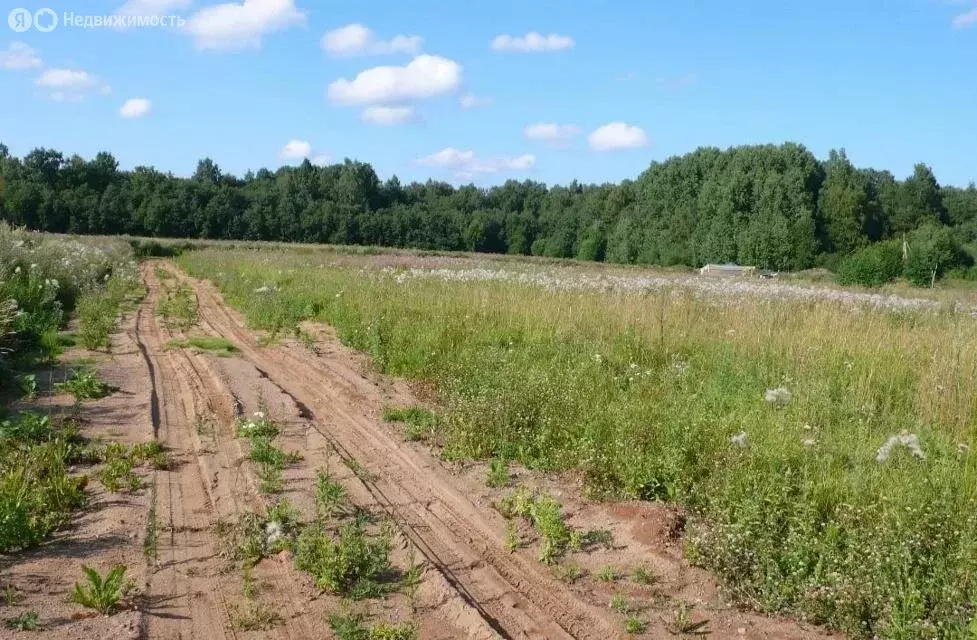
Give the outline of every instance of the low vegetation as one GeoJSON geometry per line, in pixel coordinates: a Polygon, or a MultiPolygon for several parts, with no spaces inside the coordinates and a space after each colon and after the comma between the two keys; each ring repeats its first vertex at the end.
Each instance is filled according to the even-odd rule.
{"type": "Polygon", "coordinates": [[[192,336],[184,339],[173,339],[169,341],[167,346],[171,348],[191,348],[203,351],[211,352],[219,356],[229,356],[238,352],[237,348],[231,341],[221,337],[207,336],[192,336]]]}
{"type": "MultiPolygon", "coordinates": [[[[324,266],[325,258],[241,250],[204,250],[184,254],[178,261],[195,276],[211,278],[256,329],[295,325],[307,319],[331,324],[343,342],[370,354],[382,371],[423,381],[436,390],[439,407],[437,441],[447,459],[500,459],[541,470],[578,470],[591,497],[617,496],[679,502],[688,511],[685,544],[689,559],[717,573],[733,596],[763,611],[794,614],[859,637],[927,637],[939,629],[947,637],[968,633],[977,590],[977,489],[972,429],[977,381],[977,327],[969,316],[936,310],[890,309],[824,301],[755,299],[736,293],[698,297],[681,288],[612,293],[586,288],[567,289],[541,267],[526,284],[475,277],[462,268],[406,278],[398,271],[324,266]]],[[[557,524],[541,552],[548,559],[570,544],[557,524]]]]}
{"type": "Polygon", "coordinates": [[[72,600],[76,603],[106,615],[114,612],[130,587],[125,581],[126,566],[118,565],[111,569],[103,576],[96,570],[87,566],[82,567],[85,579],[83,582],[76,582],[72,594],[72,600]]]}

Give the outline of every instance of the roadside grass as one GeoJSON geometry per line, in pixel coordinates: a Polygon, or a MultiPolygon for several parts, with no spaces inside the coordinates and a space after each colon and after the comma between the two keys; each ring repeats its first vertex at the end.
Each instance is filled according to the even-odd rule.
{"type": "Polygon", "coordinates": [[[249,458],[255,465],[259,481],[259,490],[263,493],[279,493],[285,489],[283,474],[284,469],[289,465],[301,460],[301,455],[293,452],[286,452],[274,445],[273,440],[280,432],[279,426],[262,411],[258,411],[248,418],[239,418],[236,427],[236,435],[247,439],[250,444],[249,458]]]}
{"type": "Polygon", "coordinates": [[[98,379],[96,371],[92,369],[76,369],[71,371],[64,382],[55,384],[54,388],[58,391],[72,394],[77,401],[103,398],[113,393],[118,389],[98,379]]]}
{"type": "Polygon", "coordinates": [[[405,408],[387,408],[382,411],[383,420],[402,423],[405,438],[410,441],[431,441],[438,433],[438,416],[431,411],[421,407],[409,407],[405,408]]]}
{"type": "Polygon", "coordinates": [[[191,348],[203,351],[211,352],[219,356],[225,357],[233,355],[239,352],[238,348],[229,340],[222,337],[206,336],[193,336],[182,339],[171,339],[167,344],[167,348],[191,348]]]}
{"type": "Polygon", "coordinates": [[[172,287],[167,286],[164,281],[162,294],[157,303],[157,314],[161,316],[167,325],[185,331],[198,322],[197,300],[192,288],[186,285],[179,285],[172,287]]]}
{"type": "Polygon", "coordinates": [[[537,284],[483,280],[459,270],[449,281],[427,276],[402,280],[382,270],[309,265],[309,257],[278,251],[204,250],[181,255],[178,262],[193,275],[211,279],[256,330],[292,327],[306,319],[329,323],[343,342],[371,355],[379,370],[431,383],[439,403],[438,438],[447,459],[502,459],[540,470],[579,470],[591,497],[622,497],[680,502],[689,514],[684,540],[688,559],[717,573],[731,596],[759,611],[797,615],[857,637],[910,638],[967,636],[977,600],[977,404],[977,325],[970,316],[942,311],[891,310],[822,301],[753,299],[739,294],[732,282],[726,295],[702,299],[683,289],[620,293],[548,287],[544,273],[537,284]]]}

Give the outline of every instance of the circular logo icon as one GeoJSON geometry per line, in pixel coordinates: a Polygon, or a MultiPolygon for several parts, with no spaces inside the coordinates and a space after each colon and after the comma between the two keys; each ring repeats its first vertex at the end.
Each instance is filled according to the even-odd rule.
{"type": "Polygon", "coordinates": [[[13,31],[21,33],[30,29],[33,21],[31,12],[27,9],[23,8],[15,8],[8,14],[8,25],[13,31]]]}
{"type": "Polygon", "coordinates": [[[39,32],[46,33],[53,31],[58,26],[58,17],[54,10],[47,8],[42,8],[35,12],[33,18],[34,26],[39,32]]]}

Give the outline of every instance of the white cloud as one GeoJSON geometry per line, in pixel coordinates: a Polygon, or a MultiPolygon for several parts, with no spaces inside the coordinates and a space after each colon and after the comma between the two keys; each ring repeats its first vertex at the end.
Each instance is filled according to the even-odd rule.
{"type": "Polygon", "coordinates": [[[544,123],[537,123],[526,126],[524,130],[524,134],[529,140],[542,141],[555,146],[561,146],[565,145],[581,131],[577,126],[570,124],[544,123]]]}
{"type": "Polygon", "coordinates": [[[544,36],[537,32],[531,32],[523,36],[514,37],[507,34],[500,35],[494,38],[491,43],[491,48],[496,51],[534,52],[559,51],[569,49],[575,46],[575,42],[572,37],[555,34],[544,36]]]}
{"type": "Polygon", "coordinates": [[[489,97],[478,97],[471,93],[466,93],[460,97],[459,102],[460,107],[464,109],[468,109],[492,105],[494,101],[489,97]]]}
{"type": "Polygon", "coordinates": [[[42,61],[35,50],[23,42],[17,41],[13,41],[8,46],[6,50],[0,52],[0,67],[10,70],[21,70],[35,68],[42,66],[42,61]]]}
{"type": "Polygon", "coordinates": [[[130,119],[140,118],[148,114],[151,110],[151,101],[145,98],[130,98],[125,101],[119,112],[122,117],[130,119]]]}
{"type": "Polygon", "coordinates": [[[536,160],[535,156],[528,154],[517,156],[503,156],[488,158],[479,158],[472,150],[460,150],[453,147],[448,147],[417,160],[418,164],[454,170],[456,175],[464,178],[468,178],[481,174],[492,174],[525,171],[534,167],[536,160]]]}
{"type": "Polygon", "coordinates": [[[598,151],[604,151],[637,148],[648,145],[648,137],[644,130],[639,127],[622,122],[613,122],[600,127],[589,134],[588,139],[591,148],[598,151]]]}
{"type": "Polygon", "coordinates": [[[423,39],[416,35],[397,35],[388,41],[380,40],[372,30],[359,23],[353,23],[325,33],[321,41],[322,48],[328,53],[335,56],[380,55],[399,53],[414,55],[419,53],[423,39]]]}
{"type": "Polygon", "coordinates": [[[977,6],[969,11],[965,12],[954,17],[952,24],[954,28],[959,29],[970,27],[977,24],[977,6]]]}
{"type": "Polygon", "coordinates": [[[311,156],[312,152],[312,146],[310,142],[304,140],[292,139],[279,151],[280,157],[285,160],[300,160],[311,156]]]}
{"type": "Polygon", "coordinates": [[[243,0],[243,3],[226,3],[204,8],[189,17],[185,26],[186,32],[194,37],[198,49],[235,50],[260,47],[263,35],[305,23],[305,14],[296,8],[293,0],[243,0]]]}
{"type": "Polygon", "coordinates": [[[97,90],[104,95],[111,91],[110,87],[99,82],[98,78],[88,72],[82,70],[62,68],[50,68],[43,71],[35,81],[36,85],[51,90],[50,98],[59,102],[77,102],[82,100],[91,92],[97,90]]]}
{"type": "Polygon", "coordinates": [[[362,71],[351,81],[344,79],[337,80],[328,85],[327,96],[331,101],[344,104],[372,104],[407,101],[428,98],[452,92],[461,84],[462,67],[454,61],[438,56],[424,54],[417,57],[405,66],[379,66],[362,71]]]}
{"type": "Polygon", "coordinates": [[[189,8],[192,4],[192,0],[126,0],[114,13],[115,15],[126,16],[161,16],[174,15],[174,13],[189,8]]]}
{"type": "Polygon", "coordinates": [[[411,106],[370,106],[365,109],[362,114],[363,121],[374,124],[388,126],[403,124],[409,122],[415,118],[415,109],[411,106]]]}

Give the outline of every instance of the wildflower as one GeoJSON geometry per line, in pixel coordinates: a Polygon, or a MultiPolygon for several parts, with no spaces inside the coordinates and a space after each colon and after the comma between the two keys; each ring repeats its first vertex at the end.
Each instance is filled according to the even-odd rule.
{"type": "Polygon", "coordinates": [[[811,438],[806,438],[801,441],[802,447],[803,445],[806,449],[807,448],[813,447],[817,443],[815,439],[811,438]]]}
{"type": "Polygon", "coordinates": [[[744,449],[749,447],[748,434],[744,431],[742,431],[737,434],[731,436],[730,441],[733,445],[744,449]]]}
{"type": "Polygon", "coordinates": [[[262,420],[266,417],[263,411],[255,411],[253,415],[254,417],[259,419],[262,420]]]}
{"type": "Polygon", "coordinates": [[[967,443],[958,443],[957,449],[958,455],[965,455],[969,453],[970,447],[967,443]]]}
{"type": "Polygon", "coordinates": [[[771,404],[781,406],[787,405],[792,400],[792,393],[787,389],[782,387],[780,388],[766,390],[764,397],[765,401],[771,404]]]}
{"type": "Polygon", "coordinates": [[[266,285],[255,289],[254,292],[262,294],[271,292],[272,288],[266,285]]]}
{"type": "Polygon", "coordinates": [[[15,274],[20,274],[21,272],[21,267],[19,266],[17,266],[14,271],[15,274]]]}
{"type": "Polygon", "coordinates": [[[269,547],[273,547],[283,536],[283,532],[281,523],[274,521],[269,521],[266,526],[266,545],[269,547]]]}
{"type": "Polygon", "coordinates": [[[892,436],[879,448],[876,458],[877,462],[881,463],[886,461],[889,457],[894,449],[898,447],[905,447],[911,455],[921,460],[925,460],[926,457],[919,444],[919,439],[917,435],[903,430],[897,435],[892,436]]]}

